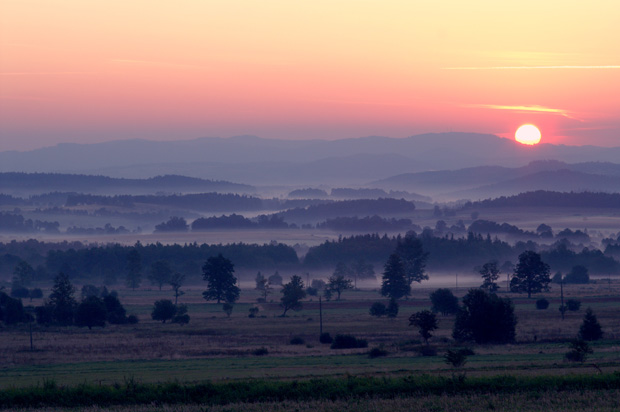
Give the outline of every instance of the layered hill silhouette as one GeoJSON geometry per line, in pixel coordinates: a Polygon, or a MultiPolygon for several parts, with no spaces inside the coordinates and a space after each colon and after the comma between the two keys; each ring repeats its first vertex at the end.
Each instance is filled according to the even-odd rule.
{"type": "Polygon", "coordinates": [[[462,198],[479,199],[502,196],[538,190],[569,191],[620,192],[620,164],[605,162],[585,162],[573,164],[557,161],[534,161],[523,167],[511,168],[499,166],[484,166],[452,170],[402,174],[386,179],[370,182],[369,186],[395,190],[410,190],[430,194],[440,199],[457,199],[462,198]]]}
{"type": "MultiPolygon", "coordinates": [[[[407,138],[369,137],[328,141],[324,140],[278,140],[247,136],[227,138],[203,138],[192,140],[159,142],[144,140],[115,141],[96,144],[65,144],[24,152],[0,152],[0,172],[34,172],[77,173],[132,178],[148,178],[164,174],[188,176],[205,179],[241,182],[253,185],[296,185],[319,184],[344,186],[358,185],[399,175],[434,170],[452,170],[454,175],[465,173],[456,170],[491,165],[500,165],[506,168],[516,168],[537,160],[553,159],[569,163],[586,162],[613,162],[620,158],[620,148],[606,148],[591,146],[568,146],[545,144],[529,147],[493,135],[469,133],[441,133],[412,136],[407,138]]],[[[470,187],[499,183],[484,174],[502,173],[500,169],[476,172],[481,180],[470,187]]],[[[453,186],[444,188],[443,193],[465,190],[453,181],[453,186]]],[[[506,180],[519,177],[505,174],[506,180]]],[[[597,173],[576,170],[585,173],[597,173]]]]}

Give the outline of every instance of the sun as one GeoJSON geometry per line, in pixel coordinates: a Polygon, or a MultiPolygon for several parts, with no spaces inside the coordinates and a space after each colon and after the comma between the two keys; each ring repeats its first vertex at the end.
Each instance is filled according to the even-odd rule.
{"type": "Polygon", "coordinates": [[[520,143],[527,145],[535,145],[539,143],[541,139],[541,133],[539,129],[535,126],[530,124],[521,125],[517,130],[515,134],[515,140],[520,143]]]}

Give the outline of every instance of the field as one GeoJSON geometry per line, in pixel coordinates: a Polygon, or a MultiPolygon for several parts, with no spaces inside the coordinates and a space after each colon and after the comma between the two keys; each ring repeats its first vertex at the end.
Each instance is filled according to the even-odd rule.
{"type": "MultiPolygon", "coordinates": [[[[457,371],[443,361],[443,354],[456,343],[450,338],[454,316],[440,316],[439,328],[429,343],[436,356],[423,356],[425,347],[415,329],[408,326],[407,318],[411,313],[431,307],[428,295],[435,288],[425,285],[417,286],[412,298],[401,302],[399,315],[395,319],[375,318],[367,313],[372,302],[382,300],[375,288],[344,292],[341,301],[322,302],[323,330],[332,334],[349,334],[368,340],[368,349],[335,350],[319,342],[319,303],[316,297],[305,301],[303,309],[283,318],[278,304],[280,292],[274,289],[267,303],[257,304],[258,292],[245,288],[229,319],[216,303],[206,303],[202,298],[200,285],[190,286],[180,300],[188,306],[191,321],[188,325],[164,324],[150,320],[151,305],[156,299],[171,298],[170,290],[119,290],[119,296],[129,313],[138,315],[140,323],[136,325],[109,325],[104,328],[48,327],[33,325],[33,352],[29,346],[29,330],[27,326],[3,329],[0,344],[0,389],[42,387],[50,382],[61,387],[74,388],[83,385],[107,386],[136,382],[142,384],[160,384],[171,382],[190,385],[202,382],[293,381],[316,378],[383,377],[387,379],[422,376],[451,379],[458,373],[470,379],[509,376],[522,378],[607,375],[620,371],[620,324],[617,320],[620,307],[620,283],[613,281],[565,288],[565,298],[578,298],[583,303],[580,311],[567,313],[565,321],[560,319],[558,289],[543,295],[552,302],[548,310],[536,310],[534,303],[538,296],[529,300],[522,295],[502,294],[513,298],[518,319],[516,343],[508,345],[468,345],[474,352],[464,367],[457,371]],[[585,363],[568,362],[564,358],[569,343],[576,335],[586,307],[592,307],[605,332],[604,340],[592,344],[594,352],[585,363]],[[379,346],[388,352],[386,357],[369,358],[368,350],[379,346]],[[259,307],[257,318],[248,318],[248,309],[253,306],[259,307]],[[293,337],[301,337],[304,343],[295,345],[289,343],[293,337]]],[[[363,405],[380,410],[412,407],[414,400],[404,395],[403,399],[368,398],[363,405]]],[[[352,399],[316,400],[315,410],[355,410],[365,410],[352,399]]],[[[414,401],[424,410],[444,410],[445,396],[427,394],[428,402],[414,401]]],[[[513,401],[487,393],[483,405],[492,404],[505,411],[513,401]]],[[[291,410],[284,406],[240,404],[229,410],[291,410]]],[[[478,396],[464,398],[458,404],[477,408],[481,401],[478,396]]],[[[576,403],[597,397],[594,392],[586,391],[579,395],[571,393],[576,403]]],[[[312,404],[293,400],[290,409],[309,410],[312,404]]],[[[469,286],[476,286],[471,278],[456,291],[457,297],[465,294],[469,286]]],[[[554,396],[544,395],[545,402],[553,402],[554,396]]],[[[182,410],[201,410],[185,405],[182,410]]],[[[533,395],[514,393],[515,397],[533,395]]]]}

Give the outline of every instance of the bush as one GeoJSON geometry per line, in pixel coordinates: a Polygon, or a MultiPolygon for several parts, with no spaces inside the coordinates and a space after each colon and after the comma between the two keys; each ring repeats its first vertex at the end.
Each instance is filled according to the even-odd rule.
{"type": "Polygon", "coordinates": [[[423,345],[418,347],[415,349],[420,355],[427,357],[437,356],[437,351],[435,347],[427,345],[423,345]]]}
{"type": "Polygon", "coordinates": [[[227,302],[223,304],[222,308],[225,313],[228,316],[226,317],[230,317],[233,311],[233,310],[234,307],[232,303],[227,302]]]}
{"type": "Polygon", "coordinates": [[[540,310],[544,310],[548,309],[549,305],[549,301],[547,299],[543,298],[536,300],[536,308],[540,310]]]}
{"type": "Polygon", "coordinates": [[[255,318],[259,311],[259,308],[255,306],[250,308],[249,309],[249,313],[248,317],[251,318],[255,318]]]}
{"type": "Polygon", "coordinates": [[[185,305],[179,305],[176,309],[175,315],[172,320],[171,322],[174,323],[184,325],[190,322],[190,317],[187,313],[187,306],[185,305]]]}
{"type": "Polygon", "coordinates": [[[573,299],[569,299],[566,303],[567,309],[570,311],[577,311],[580,309],[581,303],[579,300],[573,299]]]}
{"type": "Polygon", "coordinates": [[[372,349],[371,349],[368,354],[369,358],[374,358],[387,356],[388,354],[388,352],[384,349],[381,347],[376,347],[372,349]]]}
{"type": "Polygon", "coordinates": [[[28,289],[24,287],[14,287],[16,288],[12,288],[10,293],[11,297],[18,298],[28,298],[30,293],[28,289]]]}
{"type": "Polygon", "coordinates": [[[305,344],[305,340],[301,337],[297,337],[299,336],[292,338],[289,343],[292,345],[301,345],[305,344]]]}
{"type": "Polygon", "coordinates": [[[325,344],[331,344],[333,341],[333,339],[329,333],[325,332],[321,334],[319,339],[320,343],[325,344]]]}
{"type": "Polygon", "coordinates": [[[379,302],[374,302],[370,308],[369,312],[371,316],[381,317],[385,315],[386,315],[387,309],[385,305],[383,303],[379,302]]]}
{"type": "Polygon", "coordinates": [[[475,353],[470,349],[461,349],[459,350],[447,350],[446,354],[444,355],[444,359],[446,363],[453,366],[454,368],[458,368],[464,366],[467,361],[467,356],[473,355],[475,353]]]}
{"type": "Polygon", "coordinates": [[[132,325],[135,324],[139,323],[139,318],[135,315],[129,315],[127,318],[127,323],[132,325]]]}
{"type": "Polygon", "coordinates": [[[448,315],[457,313],[459,308],[458,298],[454,296],[450,289],[444,288],[439,288],[430,294],[430,298],[432,306],[431,310],[436,313],[440,313],[443,315],[448,315]]]}
{"type": "Polygon", "coordinates": [[[598,340],[603,336],[603,332],[599,323],[591,308],[588,308],[584,317],[582,325],[580,327],[579,334],[579,338],[585,341],[593,341],[598,340]]]}
{"type": "Polygon", "coordinates": [[[75,324],[80,327],[85,326],[90,329],[94,326],[104,327],[107,316],[106,307],[102,299],[96,296],[87,296],[77,307],[75,314],[75,324]]]}
{"type": "Polygon", "coordinates": [[[155,302],[154,307],[152,311],[151,316],[153,320],[161,320],[164,324],[167,320],[171,320],[174,316],[176,312],[176,308],[172,301],[167,299],[163,299],[155,302]]]}
{"type": "Polygon", "coordinates": [[[587,358],[588,354],[594,353],[593,352],[589,345],[585,340],[578,339],[571,342],[571,347],[570,345],[571,350],[565,354],[565,358],[570,361],[577,362],[584,362],[587,358]]]}
{"type": "Polygon", "coordinates": [[[386,309],[386,314],[388,318],[395,318],[398,314],[399,310],[399,306],[396,300],[394,299],[390,299],[389,303],[386,309]]]}
{"type": "Polygon", "coordinates": [[[43,298],[43,293],[41,289],[39,288],[33,288],[35,289],[31,289],[29,293],[29,297],[31,300],[34,299],[38,299],[43,298]]]}
{"type": "Polygon", "coordinates": [[[256,356],[264,356],[268,354],[269,353],[268,349],[264,347],[259,347],[261,348],[256,349],[251,353],[256,356]]]}
{"type": "Polygon", "coordinates": [[[471,289],[463,299],[463,306],[457,315],[453,331],[453,337],[457,340],[473,340],[477,343],[505,343],[514,341],[515,337],[515,329],[517,321],[514,312],[514,307],[512,303],[509,299],[503,299],[494,294],[490,294],[480,289],[471,289]]]}
{"type": "Polygon", "coordinates": [[[318,294],[318,289],[317,289],[313,287],[308,287],[306,290],[307,295],[312,296],[317,296],[318,294]]]}
{"type": "Polygon", "coordinates": [[[358,339],[351,335],[343,335],[339,334],[335,336],[335,337],[331,345],[330,349],[343,349],[360,348],[364,348],[368,346],[368,342],[364,339],[358,339]]]}

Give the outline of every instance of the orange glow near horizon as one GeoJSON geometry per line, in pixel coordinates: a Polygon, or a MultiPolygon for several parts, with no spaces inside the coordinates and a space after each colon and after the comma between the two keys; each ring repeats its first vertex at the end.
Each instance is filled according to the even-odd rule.
{"type": "Polygon", "coordinates": [[[66,141],[89,142],[128,138],[141,138],[166,140],[249,134],[285,139],[315,138],[330,139],[376,135],[402,137],[424,132],[464,131],[496,134],[507,138],[517,126],[531,120],[545,129],[545,143],[620,145],[620,52],[614,39],[620,35],[616,19],[620,12],[620,3],[602,0],[582,4],[539,0],[415,2],[403,0],[317,0],[309,3],[278,0],[183,1],[181,5],[161,0],[86,2],[78,0],[0,0],[0,150],[35,148],[66,141]]]}

